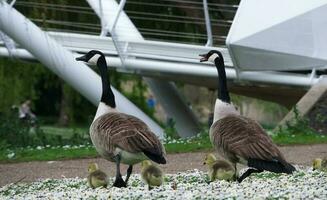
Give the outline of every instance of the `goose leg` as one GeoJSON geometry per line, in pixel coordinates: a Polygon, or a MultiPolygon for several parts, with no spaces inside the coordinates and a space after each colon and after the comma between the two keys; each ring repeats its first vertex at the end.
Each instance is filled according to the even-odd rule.
{"type": "Polygon", "coordinates": [[[259,173],[263,172],[263,170],[255,169],[252,168],[248,169],[245,173],[241,174],[243,175],[236,180],[240,183],[245,179],[245,178],[249,176],[253,173],[259,173]]]}
{"type": "Polygon", "coordinates": [[[124,180],[122,179],[120,171],[120,155],[116,155],[114,159],[116,163],[116,176],[115,181],[113,185],[115,187],[121,188],[122,187],[127,187],[127,186],[124,180]]]}
{"type": "Polygon", "coordinates": [[[129,179],[133,169],[133,165],[129,165],[128,170],[127,168],[127,173],[125,181],[126,185],[129,179]]]}
{"type": "Polygon", "coordinates": [[[233,181],[237,180],[238,179],[237,170],[237,163],[234,163],[234,168],[235,172],[233,177],[233,181]]]}

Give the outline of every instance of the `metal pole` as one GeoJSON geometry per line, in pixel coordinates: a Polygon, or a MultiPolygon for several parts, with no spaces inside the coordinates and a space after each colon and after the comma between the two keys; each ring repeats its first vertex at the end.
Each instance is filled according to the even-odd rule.
{"type": "Polygon", "coordinates": [[[205,46],[212,46],[213,44],[213,40],[211,27],[211,23],[209,13],[207,2],[207,0],[203,0],[203,6],[205,19],[207,35],[207,42],[205,46]]]}
{"type": "Polygon", "coordinates": [[[122,11],[125,5],[126,1],[127,0],[121,0],[120,2],[116,16],[112,25],[112,28],[109,30],[112,32],[114,32],[117,22],[119,18],[120,14],[122,11]]]}
{"type": "MultiPolygon", "coordinates": [[[[108,27],[104,29],[107,31],[105,32],[107,35],[108,30],[110,30],[111,36],[112,36],[112,40],[114,44],[117,51],[119,57],[121,61],[123,66],[125,66],[125,58],[124,51],[120,45],[118,39],[115,29],[117,22],[124,7],[126,2],[126,0],[121,0],[119,5],[117,13],[115,17],[111,28],[110,29],[108,27]]],[[[109,27],[109,24],[108,25],[109,27]]]]}

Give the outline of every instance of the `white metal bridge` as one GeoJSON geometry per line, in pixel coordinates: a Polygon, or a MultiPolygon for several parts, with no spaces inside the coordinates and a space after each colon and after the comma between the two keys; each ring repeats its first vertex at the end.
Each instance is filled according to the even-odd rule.
{"type": "MultiPolygon", "coordinates": [[[[303,65],[303,56],[297,53],[283,52],[279,53],[274,49],[270,51],[269,47],[264,46],[265,42],[261,37],[260,41],[264,47],[256,49],[251,42],[244,43],[237,34],[230,34],[239,29],[240,17],[255,0],[248,0],[239,7],[244,9],[238,12],[229,35],[212,35],[211,27],[215,28],[218,24],[228,30],[232,20],[228,19],[210,19],[208,11],[215,12],[225,12],[233,17],[239,5],[213,3],[189,1],[176,1],[176,5],[168,4],[172,6],[186,7],[183,9],[199,9],[205,13],[200,25],[206,26],[206,34],[194,34],[135,27],[129,18],[127,14],[133,15],[135,19],[165,21],[172,23],[184,20],[194,23],[201,18],[181,16],[168,15],[145,13],[130,10],[125,13],[124,8],[126,1],[121,0],[119,5],[113,0],[86,0],[101,20],[101,26],[93,26],[89,24],[74,22],[64,22],[56,20],[47,19],[47,23],[55,23],[70,26],[84,27],[101,32],[100,36],[83,32],[79,33],[72,33],[76,31],[56,30],[45,32],[33,28],[33,23],[27,19],[25,19],[15,10],[14,6],[36,7],[41,6],[67,12],[71,9],[67,6],[23,1],[13,1],[11,6],[4,1],[0,0],[0,30],[15,41],[14,49],[10,47],[10,39],[4,39],[0,44],[0,56],[11,56],[28,60],[39,60],[74,87],[94,103],[98,101],[99,91],[95,94],[87,92],[87,89],[77,86],[80,82],[74,82],[71,77],[61,70],[57,71],[60,67],[71,64],[71,60],[78,54],[87,52],[91,49],[98,49],[105,53],[110,67],[114,67],[121,72],[136,73],[148,78],[146,80],[155,95],[164,101],[169,102],[164,109],[172,116],[177,116],[177,127],[182,136],[193,135],[196,131],[196,120],[191,112],[183,103],[171,84],[164,81],[178,81],[212,88],[216,87],[217,73],[215,67],[209,64],[199,62],[198,54],[207,52],[212,49],[221,51],[225,59],[226,71],[232,92],[240,94],[277,102],[289,106],[294,105],[307,89],[316,83],[322,77],[317,71],[326,69],[325,60],[308,58],[309,62],[303,65]],[[198,37],[207,43],[207,45],[178,43],[174,41],[161,41],[150,39],[156,36],[171,36],[188,38],[189,37],[198,37]],[[269,56],[273,52],[274,59],[267,61],[267,65],[260,60],[269,56]],[[50,65],[57,65],[51,61],[54,57],[62,63],[54,68],[50,65]],[[43,43],[35,35],[44,38],[43,45],[35,45],[30,43],[43,43]],[[149,39],[144,39],[141,33],[152,36],[149,39]],[[61,47],[72,53],[62,53],[61,47]],[[227,46],[221,45],[227,37],[227,46]],[[218,44],[220,47],[213,47],[212,44],[218,44]],[[7,22],[11,18],[15,18],[12,22],[7,22]],[[49,55],[44,55],[42,51],[46,51],[49,55]],[[291,63],[288,68],[284,63],[291,63]],[[175,107],[170,106],[173,104],[180,105],[175,107]],[[108,32],[112,37],[106,37],[108,32]],[[301,65],[293,60],[298,60],[301,65]],[[215,23],[214,27],[211,23],[215,23]]],[[[76,12],[83,12],[90,14],[92,10],[80,6],[76,12]]],[[[168,5],[163,3],[146,3],[147,5],[160,6],[168,5]]],[[[316,4],[312,9],[323,7],[326,3],[316,4]]],[[[254,40],[256,34],[247,34],[251,36],[249,40],[254,40]]],[[[35,22],[41,22],[45,19],[31,19],[35,22]]],[[[136,4],[141,2],[127,1],[127,3],[136,4]]],[[[98,86],[93,85],[90,90],[98,86]]]]}

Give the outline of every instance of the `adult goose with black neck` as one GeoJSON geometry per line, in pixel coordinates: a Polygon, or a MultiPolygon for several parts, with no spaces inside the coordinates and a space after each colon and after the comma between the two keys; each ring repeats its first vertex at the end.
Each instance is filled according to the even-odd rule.
{"type": "Polygon", "coordinates": [[[223,56],[219,51],[212,50],[206,54],[200,55],[201,57],[200,62],[210,61],[214,63],[218,72],[218,97],[215,104],[214,113],[214,119],[209,132],[211,142],[219,153],[234,164],[235,174],[236,176],[236,164],[239,163],[246,165],[250,168],[237,180],[240,182],[252,173],[259,173],[265,170],[277,173],[285,173],[289,174],[296,170],[294,167],[286,161],[283,155],[264,130],[257,122],[249,118],[240,115],[240,114],[231,102],[227,86],[226,74],[223,56]]]}
{"type": "Polygon", "coordinates": [[[102,52],[93,50],[82,56],[75,59],[92,65],[96,65],[99,69],[102,82],[102,96],[93,121],[90,127],[90,137],[97,151],[103,158],[116,163],[116,178],[113,186],[118,187],[126,187],[129,178],[133,169],[133,165],[142,161],[149,159],[157,163],[162,164],[166,164],[165,153],[165,149],[157,137],[142,120],[139,119],[134,116],[119,112],[116,108],[115,98],[110,86],[110,80],[107,73],[107,64],[104,56],[102,52]],[[129,165],[127,172],[126,180],[123,180],[120,171],[120,163],[129,165]]]}

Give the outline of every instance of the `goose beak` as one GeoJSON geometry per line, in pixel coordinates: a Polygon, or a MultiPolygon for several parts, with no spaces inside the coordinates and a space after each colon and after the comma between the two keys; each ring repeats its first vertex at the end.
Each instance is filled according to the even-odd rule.
{"type": "Polygon", "coordinates": [[[83,55],[83,56],[75,58],[76,61],[82,61],[86,62],[87,60],[85,55],[83,55]]]}
{"type": "Polygon", "coordinates": [[[200,57],[200,62],[203,62],[208,61],[207,54],[200,54],[198,55],[202,57],[201,59],[200,57]]]}

